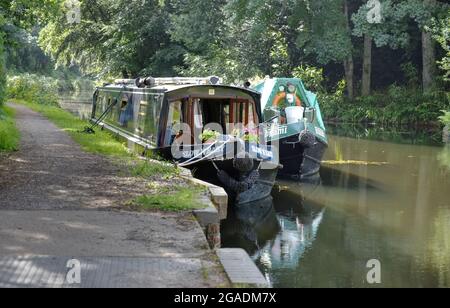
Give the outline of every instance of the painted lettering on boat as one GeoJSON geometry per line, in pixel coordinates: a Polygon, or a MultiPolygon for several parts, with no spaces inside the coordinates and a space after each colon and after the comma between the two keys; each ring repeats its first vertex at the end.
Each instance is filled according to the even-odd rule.
{"type": "Polygon", "coordinates": [[[252,149],[252,152],[256,153],[262,156],[263,157],[267,157],[272,159],[273,158],[273,154],[272,152],[258,147],[254,145],[253,145],[251,149],[252,149]]]}
{"type": "Polygon", "coordinates": [[[288,128],[288,126],[286,125],[274,125],[269,128],[271,129],[267,129],[265,132],[266,137],[273,137],[281,135],[287,134],[288,128]]]}

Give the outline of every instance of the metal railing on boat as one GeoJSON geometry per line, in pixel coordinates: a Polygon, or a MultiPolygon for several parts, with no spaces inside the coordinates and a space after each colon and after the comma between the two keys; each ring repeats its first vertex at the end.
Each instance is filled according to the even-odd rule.
{"type": "Polygon", "coordinates": [[[139,87],[151,86],[166,85],[217,85],[223,83],[223,79],[219,77],[215,76],[208,77],[178,77],[156,78],[151,77],[132,79],[119,79],[115,80],[115,84],[130,85],[135,85],[139,87]]]}

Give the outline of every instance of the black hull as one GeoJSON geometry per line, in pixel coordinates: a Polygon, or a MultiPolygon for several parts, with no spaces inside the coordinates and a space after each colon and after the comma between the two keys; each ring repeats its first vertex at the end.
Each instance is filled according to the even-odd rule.
{"type": "Polygon", "coordinates": [[[325,143],[316,138],[315,145],[309,148],[305,148],[299,143],[294,143],[298,140],[298,136],[289,137],[281,139],[279,144],[280,148],[279,154],[280,156],[280,164],[284,166],[279,172],[279,178],[308,182],[314,182],[318,179],[322,160],[327,147],[325,143]]]}
{"type": "MultiPolygon", "coordinates": [[[[273,169],[259,169],[260,178],[251,189],[241,194],[237,195],[232,192],[228,191],[229,199],[230,204],[237,205],[246,204],[259,201],[270,197],[279,171],[278,165],[273,169]]],[[[217,174],[218,172],[211,161],[201,161],[199,162],[187,167],[191,171],[193,176],[198,179],[212,184],[218,186],[223,187],[223,184],[219,180],[217,174]]],[[[215,161],[216,166],[221,170],[226,171],[231,176],[235,178],[239,176],[236,170],[233,166],[233,161],[231,159],[227,160],[215,161]]],[[[171,158],[170,149],[161,149],[157,151],[159,155],[167,159],[171,158]]],[[[255,167],[259,166],[260,162],[256,160],[254,161],[255,167]]]]}

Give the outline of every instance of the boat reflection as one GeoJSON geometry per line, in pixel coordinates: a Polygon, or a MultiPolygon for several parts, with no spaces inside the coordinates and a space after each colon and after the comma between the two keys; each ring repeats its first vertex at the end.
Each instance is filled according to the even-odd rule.
{"type": "Polygon", "coordinates": [[[280,185],[277,190],[273,192],[273,196],[260,202],[234,207],[229,219],[222,225],[223,247],[237,247],[245,249],[271,282],[271,270],[292,269],[297,268],[302,257],[313,245],[325,212],[325,207],[311,200],[307,197],[320,192],[321,184],[320,180],[313,184],[293,184],[295,188],[280,185]]]}
{"type": "Polygon", "coordinates": [[[222,225],[222,238],[224,239],[222,245],[225,247],[237,247],[245,249],[251,255],[256,254],[260,248],[264,246],[277,235],[280,230],[280,225],[276,214],[272,196],[257,202],[243,204],[231,207],[228,219],[222,225]]]}

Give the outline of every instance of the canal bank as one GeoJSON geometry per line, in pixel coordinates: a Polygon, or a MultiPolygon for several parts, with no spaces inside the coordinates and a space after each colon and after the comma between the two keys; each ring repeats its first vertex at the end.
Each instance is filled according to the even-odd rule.
{"type": "MultiPolygon", "coordinates": [[[[104,273],[119,284],[141,285],[147,287],[209,287],[228,286],[229,282],[216,256],[210,249],[198,223],[189,211],[170,212],[160,211],[142,212],[124,211],[123,207],[131,200],[146,194],[152,194],[156,178],[152,182],[130,175],[127,169],[102,156],[87,153],[64,132],[39,114],[21,105],[12,105],[17,111],[17,123],[22,136],[19,150],[0,162],[0,180],[1,241],[0,255],[4,261],[25,256],[31,259],[24,263],[13,263],[24,268],[1,267],[11,275],[1,275],[9,279],[2,284],[21,286],[27,285],[18,278],[23,277],[33,264],[39,266],[42,256],[63,260],[87,258],[95,263],[108,258],[116,258],[121,274],[113,271],[104,273]],[[139,267],[148,273],[154,266],[160,270],[154,271],[155,276],[138,274],[139,267]]],[[[45,261],[39,269],[46,274],[52,267],[45,267],[45,261]]],[[[173,179],[168,185],[174,185],[173,179]]]]}

